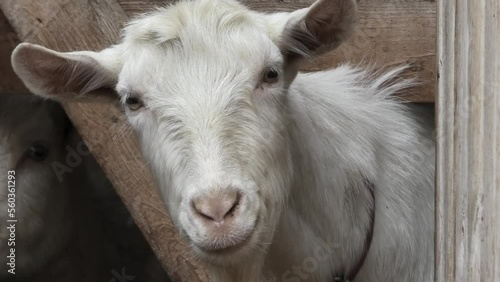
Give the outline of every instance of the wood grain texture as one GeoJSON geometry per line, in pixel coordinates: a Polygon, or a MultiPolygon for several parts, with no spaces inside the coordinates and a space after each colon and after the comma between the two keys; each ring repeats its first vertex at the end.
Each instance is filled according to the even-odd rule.
{"type": "Polygon", "coordinates": [[[9,23],[4,14],[0,10],[0,93],[28,93],[28,91],[25,87],[21,80],[16,76],[11,66],[10,60],[10,56],[15,46],[18,42],[18,38],[16,33],[13,30],[9,23]]]}
{"type": "MultiPolygon", "coordinates": [[[[355,65],[368,65],[378,68],[382,68],[405,64],[411,64],[410,70],[405,74],[410,77],[417,77],[422,85],[403,95],[406,100],[417,102],[434,102],[436,90],[436,2],[432,0],[358,0],[360,15],[357,31],[353,37],[337,50],[325,55],[304,67],[304,71],[313,71],[331,68],[343,63],[349,63],[355,65]]],[[[313,0],[242,0],[242,2],[252,9],[265,12],[290,11],[306,7],[313,3],[313,0]]],[[[118,0],[125,12],[130,16],[146,12],[158,6],[166,5],[175,1],[169,0],[118,0]]]]}
{"type": "MultiPolygon", "coordinates": [[[[102,167],[157,255],[173,281],[207,281],[206,272],[189,257],[186,245],[180,238],[155,190],[151,175],[145,166],[134,137],[129,130],[125,130],[126,120],[118,107],[111,103],[65,103],[64,108],[82,137],[89,145],[95,158],[102,167]]],[[[23,41],[40,44],[59,51],[84,50],[99,50],[115,42],[123,23],[129,19],[115,0],[49,0],[43,1],[21,0],[0,0],[0,6],[19,36],[23,41]]]]}
{"type": "Polygon", "coordinates": [[[496,0],[479,0],[474,2],[465,0],[439,1],[438,64],[440,77],[438,81],[438,116],[436,196],[436,282],[469,281],[483,281],[487,282],[500,281],[500,48],[500,3],[496,0]]]}

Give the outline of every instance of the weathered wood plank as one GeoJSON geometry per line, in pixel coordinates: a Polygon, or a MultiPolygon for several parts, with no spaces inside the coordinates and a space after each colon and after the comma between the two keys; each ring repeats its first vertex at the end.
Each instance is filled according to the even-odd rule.
{"type": "MultiPolygon", "coordinates": [[[[317,70],[330,68],[346,62],[356,65],[360,64],[373,66],[377,68],[409,63],[413,66],[407,75],[419,77],[423,84],[404,96],[407,100],[418,102],[433,102],[435,97],[436,83],[436,2],[432,0],[413,0],[409,1],[391,0],[359,0],[360,18],[356,35],[338,50],[325,55],[311,64],[305,66],[304,70],[317,70]]],[[[261,11],[270,12],[295,10],[309,6],[314,0],[290,0],[286,1],[276,0],[271,1],[263,0],[241,0],[250,8],[261,11]]],[[[118,0],[125,12],[130,16],[146,12],[157,6],[165,5],[175,1],[169,0],[118,0]]]]}
{"type": "Polygon", "coordinates": [[[10,62],[10,56],[15,46],[18,42],[17,36],[10,25],[4,14],[0,12],[0,93],[28,93],[28,91],[24,85],[21,81],[15,74],[12,69],[10,62]]]}
{"type": "Polygon", "coordinates": [[[500,18],[500,3],[496,0],[469,1],[465,0],[439,1],[438,15],[439,19],[438,44],[439,72],[437,105],[438,109],[438,128],[436,194],[436,282],[455,281],[500,281],[500,114],[500,18]]]}
{"type": "MultiPolygon", "coordinates": [[[[103,168],[155,252],[174,281],[208,281],[205,271],[197,266],[196,262],[187,256],[188,252],[186,246],[180,238],[155,190],[151,175],[145,166],[134,137],[129,130],[124,130],[126,123],[123,113],[113,104],[105,103],[64,103],[65,109],[84,140],[89,144],[96,159],[103,168]]],[[[49,0],[43,1],[21,0],[0,0],[0,6],[19,36],[24,41],[40,44],[59,51],[82,50],[99,50],[113,43],[118,39],[119,31],[128,18],[115,0],[49,0]]]]}

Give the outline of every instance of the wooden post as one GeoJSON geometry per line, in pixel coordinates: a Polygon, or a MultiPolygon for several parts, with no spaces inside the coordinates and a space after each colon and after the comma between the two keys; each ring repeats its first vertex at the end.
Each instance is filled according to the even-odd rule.
{"type": "MultiPolygon", "coordinates": [[[[208,281],[205,270],[201,268],[188,256],[189,252],[185,244],[180,238],[155,190],[151,175],[145,166],[134,137],[128,128],[123,114],[114,104],[98,103],[65,103],[64,108],[82,137],[90,146],[94,156],[103,169],[132,215],[173,281],[208,281]]],[[[0,0],[0,6],[18,35],[23,41],[40,44],[59,51],[90,50],[100,50],[116,42],[119,37],[119,31],[128,18],[115,0],[47,0],[43,1],[21,0],[0,0]]]]}
{"type": "Polygon", "coordinates": [[[439,75],[437,105],[438,116],[436,198],[436,282],[473,281],[500,281],[500,47],[500,4],[498,0],[441,0],[438,5],[438,63],[439,75]]]}

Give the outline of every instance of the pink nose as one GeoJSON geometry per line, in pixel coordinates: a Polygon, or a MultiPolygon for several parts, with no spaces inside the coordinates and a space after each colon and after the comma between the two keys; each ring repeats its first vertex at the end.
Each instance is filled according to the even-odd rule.
{"type": "Polygon", "coordinates": [[[240,193],[235,190],[229,190],[219,191],[210,195],[206,195],[195,198],[192,202],[192,207],[196,215],[200,218],[208,223],[213,222],[217,224],[218,226],[222,224],[226,221],[231,220],[238,212],[238,207],[241,197],[240,193]]]}

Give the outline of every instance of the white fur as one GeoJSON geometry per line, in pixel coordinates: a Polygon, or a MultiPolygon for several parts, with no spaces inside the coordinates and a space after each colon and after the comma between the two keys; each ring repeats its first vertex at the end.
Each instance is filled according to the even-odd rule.
{"type": "Polygon", "coordinates": [[[69,213],[67,183],[63,183],[58,180],[50,165],[53,161],[60,161],[63,157],[63,142],[62,125],[54,122],[58,119],[63,120],[64,114],[62,110],[57,111],[52,102],[44,103],[33,97],[17,97],[1,96],[0,101],[0,199],[0,221],[3,227],[0,231],[0,259],[1,271],[0,276],[14,276],[8,273],[7,256],[10,252],[11,247],[16,248],[16,276],[28,276],[44,268],[50,259],[64,247],[69,238],[72,228],[72,221],[69,213]],[[8,217],[7,186],[7,176],[10,169],[15,171],[16,204],[15,213],[17,221],[16,228],[15,246],[10,246],[7,241],[11,233],[6,229],[8,217]],[[44,161],[37,161],[29,158],[29,149],[31,145],[43,143],[49,150],[49,156],[44,161]]]}
{"type": "MultiPolygon", "coordinates": [[[[374,237],[366,260],[355,281],[431,281],[433,276],[434,144],[430,122],[418,122],[419,116],[392,96],[414,85],[412,81],[398,79],[402,69],[376,74],[346,66],[323,72],[296,75],[296,61],[291,61],[282,48],[288,44],[286,30],[309,15],[307,8],[293,13],[265,14],[252,12],[233,0],[183,1],[140,17],[127,26],[122,43],[105,50],[107,59],[98,61],[107,71],[120,68],[109,80],[117,79],[116,89],[123,103],[131,96],[141,99],[145,106],[134,111],[125,107],[128,118],[140,140],[143,152],[154,174],[166,205],[175,224],[192,246],[195,256],[206,261],[213,281],[332,281],[335,275],[349,272],[362,256],[370,224],[370,209],[375,207],[374,237]],[[221,192],[226,188],[237,189],[243,196],[233,224],[223,236],[213,235],[193,212],[192,199],[221,192]],[[243,248],[224,254],[206,253],[201,247],[230,245],[244,240],[243,248]],[[281,74],[277,83],[267,84],[262,78],[270,66],[281,74]],[[367,180],[375,185],[375,204],[366,185],[367,180]]],[[[14,68],[32,90],[39,95],[51,96],[41,85],[51,86],[51,74],[36,75],[29,60],[23,59],[26,52],[44,52],[24,43],[13,54],[14,68]]],[[[338,4],[350,8],[348,16],[355,13],[352,0],[334,0],[338,4]]],[[[89,82],[79,93],[95,90],[102,79],[89,82]]],[[[93,77],[96,70],[84,66],[76,74],[86,71],[93,77]]],[[[347,19],[342,29],[349,31],[352,19],[347,19]]],[[[328,39],[318,50],[333,46],[328,39]]],[[[298,54],[311,53],[304,44],[298,54]]],[[[346,33],[331,38],[344,38],[346,33]]]]}

